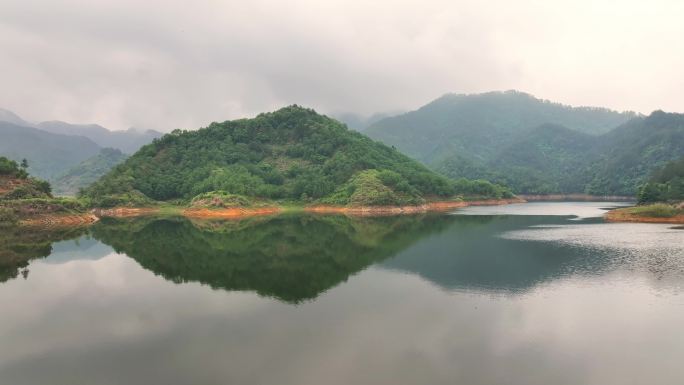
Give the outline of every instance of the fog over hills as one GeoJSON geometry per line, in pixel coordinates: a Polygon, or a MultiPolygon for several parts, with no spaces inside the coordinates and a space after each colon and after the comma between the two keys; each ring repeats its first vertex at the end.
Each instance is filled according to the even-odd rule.
{"type": "MultiPolygon", "coordinates": [[[[129,129],[125,131],[111,131],[97,124],[74,124],[58,121],[51,121],[35,123],[28,122],[12,111],[0,108],[0,155],[19,161],[26,159],[29,164],[29,170],[32,175],[55,182],[55,191],[72,193],[86,182],[92,182],[108,171],[116,162],[103,160],[111,158],[112,149],[127,154],[135,152],[142,146],[163,135],[159,131],[149,130],[129,129]],[[65,177],[73,168],[77,170],[89,169],[88,176],[83,181],[65,177]],[[69,180],[64,186],[59,183],[69,180]]],[[[124,154],[116,155],[117,163],[124,154]]],[[[80,170],[79,175],[85,172],[80,170]]]]}

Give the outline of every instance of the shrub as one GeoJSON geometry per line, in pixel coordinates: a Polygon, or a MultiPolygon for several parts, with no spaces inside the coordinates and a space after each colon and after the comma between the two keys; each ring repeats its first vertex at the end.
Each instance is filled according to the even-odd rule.
{"type": "Polygon", "coordinates": [[[660,204],[655,204],[642,206],[638,206],[631,209],[632,213],[639,216],[656,217],[664,218],[671,217],[684,213],[684,210],[683,210],[671,205],[659,203],[660,204]]]}
{"type": "Polygon", "coordinates": [[[14,210],[10,208],[0,207],[0,226],[12,225],[17,223],[19,219],[14,210]]]}
{"type": "Polygon", "coordinates": [[[243,196],[235,194],[231,194],[224,191],[210,191],[212,192],[203,193],[196,196],[191,200],[191,206],[196,207],[246,207],[251,205],[251,201],[247,198],[243,196]]]}

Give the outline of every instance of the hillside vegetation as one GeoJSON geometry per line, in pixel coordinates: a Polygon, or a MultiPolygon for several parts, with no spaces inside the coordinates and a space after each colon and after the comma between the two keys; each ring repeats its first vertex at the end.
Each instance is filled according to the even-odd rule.
{"type": "Polygon", "coordinates": [[[657,111],[646,117],[594,108],[573,108],[542,101],[518,92],[507,92],[476,95],[448,95],[416,111],[378,122],[365,131],[371,136],[412,154],[432,168],[452,178],[485,179],[509,186],[514,192],[531,194],[582,193],[597,195],[635,195],[639,185],[644,184],[653,170],[684,154],[684,115],[657,111]]]}
{"type": "MultiPolygon", "coordinates": [[[[197,195],[213,192],[241,195],[252,198],[306,202],[318,201],[337,204],[390,205],[420,203],[426,198],[450,197],[455,194],[470,195],[488,182],[455,183],[439,175],[394,149],[348,129],[344,124],[305,108],[290,106],[271,113],[260,114],[256,118],[213,123],[209,127],[195,131],[175,131],[144,147],[100,180],[85,190],[82,196],[99,206],[139,203],[148,200],[168,201],[173,200],[188,202],[197,195]]],[[[504,187],[489,185],[490,197],[499,197],[510,194],[504,187]]]]}
{"type": "Polygon", "coordinates": [[[519,136],[534,128],[544,124],[560,125],[578,131],[595,135],[605,133],[634,117],[634,113],[620,113],[603,108],[571,107],[538,99],[528,94],[515,91],[465,95],[448,94],[441,97],[415,111],[378,121],[363,131],[370,137],[394,146],[405,153],[428,164],[434,164],[456,154],[475,160],[482,161],[490,159],[519,136]]]}
{"type": "Polygon", "coordinates": [[[117,149],[109,148],[104,148],[96,155],[83,161],[56,178],[53,183],[54,192],[58,195],[71,196],[75,196],[79,190],[88,186],[110,171],[115,166],[126,160],[127,156],[117,149]]]}
{"type": "Polygon", "coordinates": [[[20,220],[36,215],[47,214],[63,214],[82,213],[85,209],[81,202],[73,199],[61,198],[54,198],[51,193],[51,185],[46,181],[31,177],[26,170],[28,165],[25,161],[20,165],[16,162],[0,155],[0,227],[16,224],[20,220]]]}
{"type": "Polygon", "coordinates": [[[684,155],[679,160],[670,162],[662,168],[655,171],[651,176],[648,182],[639,189],[638,198],[639,203],[668,202],[679,202],[684,201],[684,155]]]}

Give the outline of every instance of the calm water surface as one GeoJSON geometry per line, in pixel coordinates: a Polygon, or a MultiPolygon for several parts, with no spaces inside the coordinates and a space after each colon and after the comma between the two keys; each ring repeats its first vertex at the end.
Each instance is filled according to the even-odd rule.
{"type": "Polygon", "coordinates": [[[2,231],[0,246],[0,384],[520,384],[680,384],[684,376],[684,231],[660,224],[608,224],[599,218],[609,203],[538,203],[505,206],[469,208],[447,215],[349,219],[345,217],[294,215],[226,222],[195,222],[183,219],[104,221],[87,231],[27,233],[16,230],[2,231]]]}

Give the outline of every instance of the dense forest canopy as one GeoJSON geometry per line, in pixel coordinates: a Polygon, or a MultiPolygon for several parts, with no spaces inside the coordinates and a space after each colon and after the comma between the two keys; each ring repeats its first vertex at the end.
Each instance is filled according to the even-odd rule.
{"type": "Polygon", "coordinates": [[[644,184],[653,170],[684,154],[684,115],[657,111],[646,117],[596,108],[574,108],[539,100],[523,93],[506,92],[475,95],[447,95],[416,111],[378,122],[364,131],[372,137],[383,141],[422,160],[426,165],[451,178],[484,179],[509,186],[515,193],[544,194],[567,193],[584,193],[596,195],[635,195],[639,185],[644,184]]]}
{"type": "Polygon", "coordinates": [[[447,94],[414,111],[381,120],[369,126],[364,132],[372,138],[396,147],[401,151],[427,164],[434,164],[457,153],[470,159],[485,160],[495,155],[512,141],[532,128],[545,124],[561,125],[574,130],[594,135],[602,134],[636,116],[634,113],[622,113],[602,108],[580,107],[572,107],[539,99],[523,92],[507,91],[465,95],[447,94]]]}
{"type": "MultiPolygon", "coordinates": [[[[28,174],[25,167],[20,167],[19,163],[13,160],[7,158],[3,156],[0,156],[0,176],[11,177],[21,179],[27,178],[28,174]]],[[[24,164],[27,166],[27,163],[24,164]]]]}
{"type": "Polygon", "coordinates": [[[638,198],[639,203],[666,202],[679,202],[684,201],[684,155],[680,159],[670,162],[663,167],[654,172],[648,182],[639,189],[638,198]]]}
{"type": "MultiPolygon", "coordinates": [[[[215,191],[260,198],[308,201],[319,200],[339,204],[414,204],[427,197],[447,197],[458,193],[469,195],[472,189],[480,189],[485,182],[476,182],[456,184],[388,146],[374,141],[362,134],[348,129],[344,124],[308,109],[297,106],[290,106],[274,112],[261,114],[254,118],[214,123],[206,128],[194,131],[175,130],[141,149],[107,175],[84,191],[82,195],[101,205],[114,205],[137,199],[172,200],[189,200],[200,194],[215,191]]],[[[504,187],[489,185],[497,198],[509,194],[504,187]]]]}

